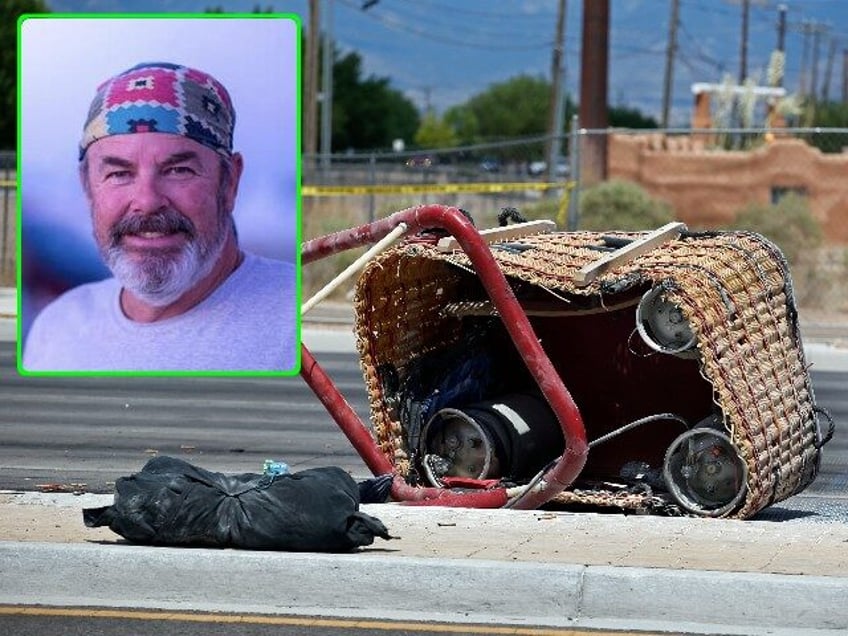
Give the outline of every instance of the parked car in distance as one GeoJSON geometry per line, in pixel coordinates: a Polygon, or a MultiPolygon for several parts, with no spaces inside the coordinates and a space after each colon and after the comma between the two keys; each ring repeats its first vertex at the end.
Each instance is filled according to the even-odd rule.
{"type": "Polygon", "coordinates": [[[428,168],[436,163],[436,157],[429,155],[417,155],[409,158],[406,162],[406,166],[412,168],[428,168]]]}
{"type": "MultiPolygon", "coordinates": [[[[532,176],[543,176],[547,171],[547,161],[533,161],[528,164],[528,174],[532,176]]],[[[554,174],[558,177],[567,177],[570,173],[570,167],[567,160],[564,158],[559,158],[555,166],[554,174]]]]}
{"type": "Polygon", "coordinates": [[[485,158],[480,162],[479,167],[481,171],[489,173],[497,173],[501,171],[501,162],[496,158],[490,158],[485,158]]]}
{"type": "Polygon", "coordinates": [[[529,175],[534,176],[538,176],[542,174],[546,171],[547,165],[546,161],[533,161],[528,164],[527,170],[529,175]]]}

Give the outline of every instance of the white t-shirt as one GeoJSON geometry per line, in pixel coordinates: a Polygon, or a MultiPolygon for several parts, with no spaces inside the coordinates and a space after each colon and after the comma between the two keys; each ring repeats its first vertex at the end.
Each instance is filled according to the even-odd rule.
{"type": "Polygon", "coordinates": [[[294,265],[246,253],[243,262],[217,289],[200,303],[181,315],[149,323],[134,322],[125,316],[120,305],[120,284],[113,278],[80,286],[68,291],[46,307],[36,318],[27,337],[23,358],[23,369],[30,371],[143,370],[288,371],[295,370],[298,350],[296,272],[294,265]]]}

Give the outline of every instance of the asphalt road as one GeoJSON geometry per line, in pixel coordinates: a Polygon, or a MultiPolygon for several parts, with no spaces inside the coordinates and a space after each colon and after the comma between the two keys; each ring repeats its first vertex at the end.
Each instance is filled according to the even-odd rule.
{"type": "Polygon", "coordinates": [[[60,633],[64,636],[171,636],[178,634],[185,636],[284,636],[363,636],[376,633],[386,636],[443,636],[456,635],[503,636],[511,634],[525,636],[591,636],[595,634],[605,634],[621,636],[652,636],[650,632],[542,628],[489,625],[402,622],[366,620],[294,617],[290,616],[232,615],[154,611],[24,607],[8,608],[6,613],[0,605],[0,627],[9,635],[60,633]]]}
{"type": "MultiPolygon", "coordinates": [[[[334,464],[362,477],[371,474],[312,391],[300,378],[157,378],[153,377],[107,378],[20,377],[14,369],[14,343],[1,342],[0,349],[0,489],[37,490],[46,485],[102,493],[112,492],[115,478],[138,471],[153,454],[179,456],[209,469],[226,472],[261,472],[266,458],[285,462],[294,470],[334,464]]],[[[362,419],[368,420],[368,409],[362,376],[354,355],[328,353],[318,359],[362,419]]]]}
{"type": "MultiPolygon", "coordinates": [[[[24,378],[15,373],[14,343],[1,342],[0,355],[0,490],[61,490],[112,493],[116,478],[136,472],[156,453],[182,457],[211,470],[227,472],[261,472],[265,459],[284,461],[294,470],[337,464],[359,478],[369,475],[367,468],[320,402],[300,378],[24,378]]],[[[815,512],[825,520],[848,521],[848,394],[848,373],[812,372],[817,402],[832,412],[837,424],[836,435],[825,448],[821,471],[816,481],[792,501],[794,513],[815,512]]],[[[325,353],[315,355],[364,422],[369,418],[363,379],[354,354],[325,353]]],[[[779,505],[760,514],[778,521],[786,510],[779,505]]]]}

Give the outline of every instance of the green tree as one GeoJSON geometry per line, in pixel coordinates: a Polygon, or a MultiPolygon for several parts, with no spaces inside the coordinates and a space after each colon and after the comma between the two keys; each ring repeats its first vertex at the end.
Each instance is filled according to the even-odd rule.
{"type": "Polygon", "coordinates": [[[649,128],[658,128],[658,122],[652,117],[647,116],[637,109],[621,106],[610,107],[608,113],[608,119],[610,127],[642,129],[649,128]]]}
{"type": "Polygon", "coordinates": [[[483,92],[471,98],[466,104],[477,123],[479,140],[499,139],[544,134],[547,128],[551,86],[544,78],[520,75],[504,82],[492,84],[483,92]]]}
{"type": "MultiPolygon", "coordinates": [[[[446,110],[443,121],[453,128],[459,144],[464,145],[544,134],[547,129],[551,86],[544,78],[525,75],[519,75],[503,82],[493,84],[464,103],[446,110]]],[[[527,146],[501,151],[498,155],[501,160],[526,160],[528,153],[540,156],[544,148],[540,142],[536,148],[527,146]]]]}
{"type": "Polygon", "coordinates": [[[4,0],[0,5],[0,149],[16,149],[17,135],[16,115],[17,111],[17,21],[20,15],[27,13],[49,13],[49,8],[43,0],[4,0]]]}
{"type": "MultiPolygon", "coordinates": [[[[812,127],[825,128],[848,128],[848,104],[837,102],[823,102],[806,106],[812,127]]],[[[840,133],[821,133],[811,135],[808,141],[823,152],[840,153],[848,144],[848,134],[840,133]]]]}
{"type": "MultiPolygon", "coordinates": [[[[464,103],[450,108],[445,113],[443,120],[453,128],[460,144],[464,145],[515,137],[542,135],[548,133],[551,85],[547,80],[539,76],[520,75],[502,82],[493,84],[464,103]]],[[[609,108],[609,121],[611,126],[633,128],[657,128],[657,121],[636,109],[617,106],[609,108]]],[[[572,117],[577,111],[577,106],[570,97],[566,97],[564,113],[563,131],[567,131],[572,117]]]]}
{"type": "Polygon", "coordinates": [[[470,145],[476,143],[479,138],[479,126],[475,114],[467,105],[463,104],[464,105],[454,106],[446,110],[442,120],[453,129],[454,133],[457,138],[460,145],[470,145]]]}
{"type": "Polygon", "coordinates": [[[333,89],[333,132],[332,147],[334,151],[351,148],[360,149],[388,148],[394,139],[412,140],[420,125],[420,116],[414,104],[400,92],[390,87],[390,79],[371,76],[362,79],[362,58],[357,52],[351,52],[334,62],[333,89]]]}
{"type": "Polygon", "coordinates": [[[826,102],[817,104],[815,112],[814,125],[818,127],[848,128],[848,104],[840,102],[826,102]]]}
{"type": "Polygon", "coordinates": [[[439,118],[434,112],[429,112],[424,117],[415,135],[414,140],[417,145],[423,148],[449,148],[458,145],[458,139],[453,127],[442,118],[439,118]]]}

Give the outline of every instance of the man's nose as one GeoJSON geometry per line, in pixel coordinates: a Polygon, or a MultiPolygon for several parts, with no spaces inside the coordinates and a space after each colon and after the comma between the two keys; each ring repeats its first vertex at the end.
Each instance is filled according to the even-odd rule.
{"type": "Polygon", "coordinates": [[[133,212],[147,214],[157,212],[166,208],[169,204],[168,199],[162,187],[162,184],[157,175],[140,173],[134,180],[133,186],[131,206],[133,212]]]}

